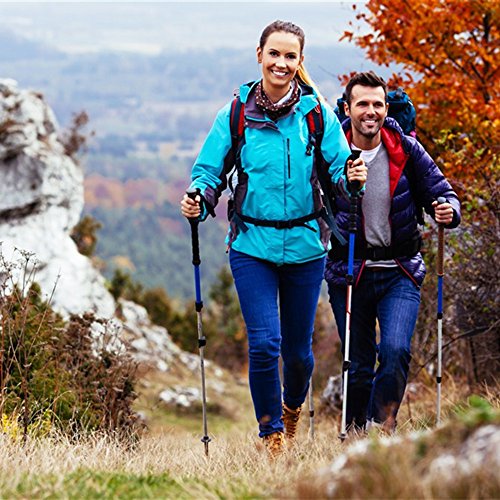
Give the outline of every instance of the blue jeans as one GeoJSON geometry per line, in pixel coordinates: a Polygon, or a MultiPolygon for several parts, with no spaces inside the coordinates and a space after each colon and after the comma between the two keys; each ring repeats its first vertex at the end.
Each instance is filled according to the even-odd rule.
{"type": "MultiPolygon", "coordinates": [[[[377,423],[385,423],[390,429],[395,427],[397,413],[404,395],[411,356],[410,351],[411,341],[417,318],[420,301],[420,292],[416,285],[397,268],[371,270],[367,267],[353,292],[351,306],[350,350],[349,355],[351,363],[348,373],[348,387],[346,420],[348,425],[364,426],[367,418],[377,423]],[[380,342],[377,346],[376,333],[376,320],[378,320],[380,335],[380,342]],[[378,359],[378,366],[375,371],[375,364],[378,359]]],[[[345,344],[346,310],[346,287],[332,285],[328,283],[328,288],[330,299],[343,347],[345,344]]]]}
{"type": "Polygon", "coordinates": [[[282,412],[282,400],[291,409],[299,407],[305,399],[314,365],[312,349],[312,336],[315,316],[325,265],[325,257],[302,264],[286,264],[280,266],[231,249],[229,254],[230,264],[247,330],[249,350],[249,376],[250,390],[259,427],[259,437],[278,431],[283,431],[282,412]],[[283,396],[280,382],[279,363],[280,353],[283,361],[283,396]]]}

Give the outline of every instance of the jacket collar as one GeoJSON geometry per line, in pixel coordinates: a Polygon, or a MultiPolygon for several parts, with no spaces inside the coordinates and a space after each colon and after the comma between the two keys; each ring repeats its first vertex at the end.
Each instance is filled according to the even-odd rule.
{"type": "MultiPolygon", "coordinates": [[[[240,100],[245,106],[245,116],[249,118],[261,121],[263,120],[270,121],[264,114],[261,109],[257,106],[255,99],[255,88],[259,81],[255,81],[241,85],[239,91],[240,100]]],[[[294,112],[298,112],[305,115],[317,106],[318,102],[318,98],[312,87],[299,82],[300,100],[290,111],[286,116],[294,112]]]]}

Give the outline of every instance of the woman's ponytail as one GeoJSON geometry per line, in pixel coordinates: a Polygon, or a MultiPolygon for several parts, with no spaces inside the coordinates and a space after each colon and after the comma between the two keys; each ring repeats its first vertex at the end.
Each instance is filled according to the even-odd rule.
{"type": "Polygon", "coordinates": [[[316,93],[318,97],[321,101],[325,101],[324,97],[321,94],[318,88],[310,76],[305,67],[303,63],[301,64],[300,64],[297,71],[296,76],[299,80],[301,82],[313,88],[316,93]]]}

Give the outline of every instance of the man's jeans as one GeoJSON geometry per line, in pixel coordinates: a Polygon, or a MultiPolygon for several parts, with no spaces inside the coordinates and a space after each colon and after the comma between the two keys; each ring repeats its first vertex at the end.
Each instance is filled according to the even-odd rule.
{"type": "Polygon", "coordinates": [[[234,280],[247,330],[249,349],[249,375],[250,389],[257,419],[259,423],[260,437],[283,429],[282,414],[282,396],[279,369],[279,358],[281,353],[283,364],[283,400],[288,407],[297,408],[305,401],[314,364],[312,349],[312,337],[315,314],[324,272],[325,258],[301,264],[287,264],[279,266],[269,262],[261,260],[231,249],[229,257],[234,280]]]}
{"type": "MultiPolygon", "coordinates": [[[[351,320],[349,357],[351,361],[348,377],[347,411],[346,418],[348,425],[352,423],[360,427],[364,426],[367,418],[377,423],[385,423],[390,429],[396,426],[396,416],[404,395],[411,356],[410,351],[411,341],[417,318],[420,299],[420,292],[416,285],[397,268],[371,270],[367,267],[364,271],[359,283],[353,290],[351,309],[351,320]],[[380,329],[380,341],[377,346],[376,333],[376,318],[380,329]],[[375,372],[377,353],[379,363],[375,372]]],[[[345,345],[346,304],[346,288],[328,284],[328,288],[332,307],[343,346],[345,345]]]]}

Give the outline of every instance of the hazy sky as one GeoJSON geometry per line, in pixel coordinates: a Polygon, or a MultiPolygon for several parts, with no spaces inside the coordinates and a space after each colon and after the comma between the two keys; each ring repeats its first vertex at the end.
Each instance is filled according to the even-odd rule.
{"type": "Polygon", "coordinates": [[[306,55],[308,45],[337,45],[339,37],[348,26],[349,20],[354,20],[353,4],[362,9],[364,2],[239,2],[71,2],[0,2],[0,30],[8,29],[32,39],[50,44],[69,52],[92,51],[106,49],[130,50],[154,54],[164,50],[184,50],[189,51],[214,47],[247,47],[252,51],[257,44],[260,33],[265,25],[277,19],[289,20],[301,26],[306,34],[306,55]]]}

